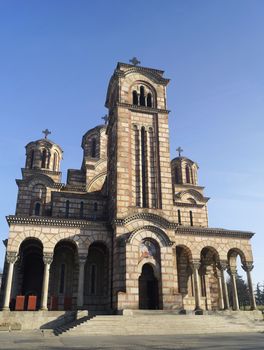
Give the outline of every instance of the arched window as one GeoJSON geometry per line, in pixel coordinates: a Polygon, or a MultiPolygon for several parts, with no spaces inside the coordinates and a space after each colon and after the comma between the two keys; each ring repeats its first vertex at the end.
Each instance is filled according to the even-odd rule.
{"type": "Polygon", "coordinates": [[[37,203],[35,203],[34,211],[34,215],[39,216],[40,216],[41,205],[38,201],[37,203]]]}
{"type": "Polygon", "coordinates": [[[146,134],[145,129],[143,126],[141,129],[141,163],[142,181],[142,207],[145,208],[147,207],[147,194],[146,192],[148,187],[147,184],[147,177],[146,158],[146,134]]]}
{"type": "Polygon", "coordinates": [[[98,211],[98,204],[96,201],[93,206],[93,210],[96,211],[98,211]]]}
{"type": "Polygon", "coordinates": [[[175,183],[178,184],[180,183],[179,178],[179,171],[178,167],[175,167],[175,183]]]}
{"type": "Polygon", "coordinates": [[[60,275],[59,291],[59,293],[62,293],[60,294],[64,293],[65,279],[65,264],[61,264],[60,275]]]}
{"type": "Polygon", "coordinates": [[[95,295],[96,293],[96,266],[97,265],[93,264],[91,266],[91,282],[90,280],[91,291],[90,291],[92,295],[95,295]]]}
{"type": "Polygon", "coordinates": [[[84,216],[84,204],[82,201],[80,204],[80,218],[82,219],[84,216]]]}
{"type": "Polygon", "coordinates": [[[138,96],[137,91],[134,90],[133,93],[133,105],[138,105],[138,96]]]}
{"type": "Polygon", "coordinates": [[[190,170],[188,164],[186,167],[186,183],[191,183],[190,178],[190,170]]]}
{"type": "Polygon", "coordinates": [[[178,212],[178,224],[181,225],[181,213],[179,209],[178,208],[177,214],[178,212]]]}
{"type": "Polygon", "coordinates": [[[193,215],[192,211],[189,212],[190,216],[190,225],[193,226],[193,215]]]}
{"type": "Polygon", "coordinates": [[[56,152],[55,151],[53,158],[53,171],[57,171],[58,169],[57,164],[58,160],[58,156],[56,152]]]}
{"type": "Polygon", "coordinates": [[[47,151],[45,149],[42,151],[41,164],[41,168],[46,168],[46,161],[47,155],[47,151]]]}
{"type": "Polygon", "coordinates": [[[151,93],[148,93],[147,96],[147,107],[152,107],[152,97],[151,93]]]}
{"type": "Polygon", "coordinates": [[[143,86],[141,86],[140,89],[140,106],[145,106],[145,90],[143,86]]]}
{"type": "Polygon", "coordinates": [[[70,203],[68,199],[66,202],[66,206],[65,217],[68,218],[69,216],[69,209],[70,203]]]}
{"type": "Polygon", "coordinates": [[[32,169],[33,168],[34,160],[34,150],[32,150],[30,156],[30,168],[32,169]]]}
{"type": "Polygon", "coordinates": [[[96,156],[96,138],[93,138],[91,144],[91,157],[95,158],[96,156]]]}

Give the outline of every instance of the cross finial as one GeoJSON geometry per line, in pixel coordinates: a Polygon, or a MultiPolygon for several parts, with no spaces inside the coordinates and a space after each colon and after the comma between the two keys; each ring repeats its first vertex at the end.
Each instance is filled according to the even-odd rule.
{"type": "Polygon", "coordinates": [[[105,116],[100,119],[103,119],[105,123],[106,125],[108,121],[108,115],[106,114],[105,116]]]}
{"type": "Polygon", "coordinates": [[[180,146],[175,150],[179,153],[179,157],[181,157],[181,152],[183,152],[183,150],[180,146]]]}
{"type": "Polygon", "coordinates": [[[47,136],[52,133],[46,128],[46,129],[41,132],[45,135],[45,139],[47,139],[47,136]]]}
{"type": "Polygon", "coordinates": [[[130,62],[135,66],[139,65],[141,62],[135,57],[134,57],[128,61],[130,62]]]}

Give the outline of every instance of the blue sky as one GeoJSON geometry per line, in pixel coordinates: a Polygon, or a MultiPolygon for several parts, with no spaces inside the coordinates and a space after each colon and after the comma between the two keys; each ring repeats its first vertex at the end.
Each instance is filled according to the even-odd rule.
{"type": "MultiPolygon", "coordinates": [[[[165,76],[172,79],[168,89],[168,106],[171,111],[170,118],[171,156],[175,156],[175,148],[181,144],[185,155],[199,163],[199,184],[206,186],[205,192],[211,199],[209,203],[209,226],[255,231],[256,235],[252,240],[255,259],[254,281],[264,281],[263,232],[264,200],[264,167],[263,156],[264,124],[263,120],[264,102],[264,44],[264,2],[260,0],[193,0],[96,1],[64,0],[26,1],[1,0],[0,5],[0,111],[1,133],[0,233],[3,240],[9,232],[4,216],[14,213],[17,193],[15,178],[22,178],[20,169],[25,164],[25,144],[41,137],[41,131],[47,127],[52,131],[51,138],[65,150],[62,166],[64,182],[67,168],[80,168],[82,155],[80,145],[82,136],[87,130],[102,122],[100,118],[106,113],[104,105],[108,81],[118,61],[127,62],[135,55],[141,60],[142,65],[165,70],[165,76]]],[[[3,261],[4,247],[0,247],[1,266],[3,261]]]]}

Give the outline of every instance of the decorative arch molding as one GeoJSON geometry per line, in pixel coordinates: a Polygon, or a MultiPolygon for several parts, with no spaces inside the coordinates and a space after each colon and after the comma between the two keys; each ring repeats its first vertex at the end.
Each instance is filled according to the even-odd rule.
{"type": "Polygon", "coordinates": [[[251,261],[250,256],[248,260],[246,257],[246,254],[240,248],[234,247],[235,248],[230,248],[227,253],[227,258],[230,266],[236,266],[237,264],[237,257],[239,256],[243,265],[247,262],[249,261],[249,262],[251,261]]]}
{"type": "Polygon", "coordinates": [[[193,255],[192,248],[185,244],[176,244],[175,248],[177,249],[177,247],[182,248],[187,254],[189,261],[190,262],[194,261],[193,260],[193,255]]]}
{"type": "Polygon", "coordinates": [[[127,242],[131,244],[135,241],[140,242],[142,239],[147,238],[152,238],[155,240],[157,240],[161,247],[165,247],[172,246],[174,242],[172,242],[164,231],[157,227],[153,226],[144,226],[133,231],[130,235],[127,242]],[[155,235],[149,235],[149,232],[153,233],[155,235]]]}
{"type": "MultiPolygon", "coordinates": [[[[133,214],[123,219],[116,219],[115,222],[118,225],[125,226],[132,223],[132,222],[141,220],[148,221],[150,222],[163,228],[172,228],[175,226],[166,219],[158,215],[150,213],[142,213],[144,212],[140,213],[133,214]]],[[[176,224],[175,227],[177,226],[176,224]]]]}
{"type": "Polygon", "coordinates": [[[137,269],[138,276],[137,279],[141,275],[143,266],[146,264],[147,264],[151,265],[153,269],[154,275],[158,281],[159,279],[160,281],[160,277],[161,269],[160,264],[152,257],[142,259],[138,264],[137,269]]]}
{"type": "Polygon", "coordinates": [[[22,181],[25,183],[30,187],[31,187],[37,184],[42,184],[46,186],[47,187],[54,187],[55,183],[52,178],[44,174],[36,174],[38,175],[33,175],[26,178],[22,181]]]}
{"type": "Polygon", "coordinates": [[[29,231],[31,232],[26,232],[22,233],[22,232],[14,238],[8,240],[7,252],[10,251],[14,251],[18,253],[21,245],[25,240],[31,239],[35,239],[41,242],[43,249],[44,253],[46,251],[50,252],[54,249],[50,249],[50,245],[56,245],[56,241],[53,237],[42,235],[40,232],[36,231],[29,231]]]}
{"type": "Polygon", "coordinates": [[[100,169],[104,169],[105,172],[106,170],[106,166],[107,160],[103,158],[99,160],[94,164],[94,168],[95,170],[100,169]]]}
{"type": "Polygon", "coordinates": [[[96,188],[96,183],[98,182],[103,185],[105,178],[107,174],[107,170],[104,170],[104,171],[95,176],[90,182],[87,188],[88,193],[89,192],[91,192],[92,188],[94,192],[95,191],[101,190],[102,186],[99,188],[93,189],[94,185],[96,188]]]}
{"type": "Polygon", "coordinates": [[[206,198],[198,191],[193,189],[189,189],[178,193],[176,196],[178,198],[183,199],[184,196],[189,195],[193,197],[196,201],[203,202],[207,202],[208,200],[208,198],[206,198]]]}
{"type": "Polygon", "coordinates": [[[164,79],[159,73],[154,70],[150,70],[142,68],[144,67],[140,67],[136,66],[138,67],[132,67],[123,72],[122,73],[122,77],[126,77],[132,74],[140,74],[145,77],[157,84],[167,85],[169,81],[169,79],[164,79]]]}

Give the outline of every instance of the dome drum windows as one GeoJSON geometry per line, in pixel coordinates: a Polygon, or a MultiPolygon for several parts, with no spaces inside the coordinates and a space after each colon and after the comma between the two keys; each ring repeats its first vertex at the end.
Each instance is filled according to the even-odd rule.
{"type": "Polygon", "coordinates": [[[154,106],[153,92],[151,91],[150,90],[147,86],[140,85],[136,87],[135,87],[132,92],[132,104],[138,106],[148,107],[153,108],[154,106]]]}

